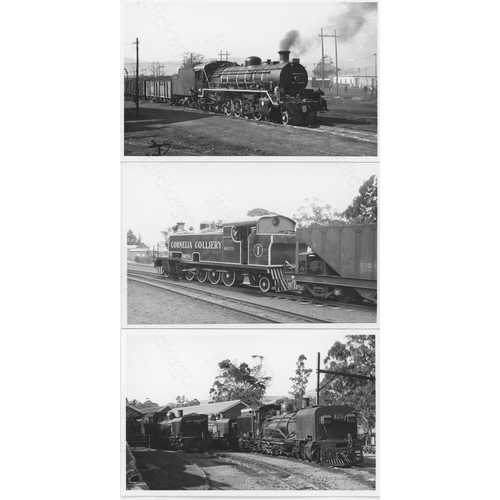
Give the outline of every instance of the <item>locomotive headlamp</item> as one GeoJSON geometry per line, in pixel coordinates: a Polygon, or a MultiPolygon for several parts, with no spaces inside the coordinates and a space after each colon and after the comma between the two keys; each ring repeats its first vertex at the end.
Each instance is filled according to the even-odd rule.
{"type": "Polygon", "coordinates": [[[305,113],[308,111],[308,107],[305,105],[303,105],[302,108],[302,112],[305,113]]]}
{"type": "Polygon", "coordinates": [[[280,217],[275,217],[272,219],[272,223],[274,226],[278,226],[280,221],[279,218],[280,217]]]}

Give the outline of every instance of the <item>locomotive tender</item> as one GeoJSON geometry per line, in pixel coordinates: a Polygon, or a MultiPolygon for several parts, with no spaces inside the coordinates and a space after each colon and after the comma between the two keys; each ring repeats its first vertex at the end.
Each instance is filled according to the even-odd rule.
{"type": "Polygon", "coordinates": [[[183,227],[169,237],[168,256],[156,258],[155,265],[165,276],[216,284],[222,283],[228,287],[243,283],[258,286],[262,292],[269,292],[273,287],[276,291],[299,290],[305,295],[320,298],[332,298],[342,302],[354,301],[362,298],[370,302],[377,302],[377,226],[372,224],[307,228],[297,228],[294,220],[281,215],[268,215],[248,219],[244,221],[223,223],[222,228],[214,229],[207,223],[202,223],[199,231],[185,231],[183,227]]]}
{"type": "MultiPolygon", "coordinates": [[[[281,49],[279,62],[268,60],[264,62],[258,57],[254,56],[247,57],[243,66],[231,61],[216,61],[179,69],[178,75],[171,78],[163,77],[152,77],[139,80],[139,96],[151,100],[169,103],[173,105],[183,105],[205,110],[214,111],[248,119],[277,121],[286,124],[308,125],[317,122],[317,112],[323,108],[319,92],[307,88],[308,74],[304,66],[300,64],[300,60],[295,58],[290,61],[290,51],[281,49]]],[[[136,81],[132,79],[126,82],[126,94],[132,96],[136,95],[136,81]]]]}

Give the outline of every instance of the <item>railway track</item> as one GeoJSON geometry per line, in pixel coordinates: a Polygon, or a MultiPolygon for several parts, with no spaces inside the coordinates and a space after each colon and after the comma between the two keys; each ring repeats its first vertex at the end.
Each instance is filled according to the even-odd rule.
{"type": "Polygon", "coordinates": [[[283,467],[272,465],[267,461],[262,461],[255,457],[239,454],[224,453],[226,454],[219,454],[219,457],[228,459],[232,462],[237,463],[242,465],[267,474],[272,475],[273,479],[283,484],[288,488],[299,491],[306,490],[316,490],[327,489],[325,488],[320,488],[304,478],[304,474],[297,475],[295,471],[291,471],[283,467]]]}
{"type": "MultiPolygon", "coordinates": [[[[285,300],[302,304],[307,304],[319,307],[327,307],[333,309],[343,309],[376,312],[377,308],[375,304],[361,304],[336,302],[329,299],[307,298],[297,292],[290,291],[292,292],[266,292],[265,297],[280,300],[285,300]]],[[[129,271],[148,276],[158,277],[162,275],[156,272],[129,268],[129,271]]],[[[244,289],[246,294],[262,297],[264,296],[259,290],[248,287],[240,288],[240,291],[244,289]]],[[[226,298],[224,295],[218,293],[221,297],[226,298]]]]}
{"type": "Polygon", "coordinates": [[[154,273],[142,271],[130,271],[126,274],[128,280],[141,283],[181,295],[194,300],[199,300],[225,309],[240,315],[246,316],[256,320],[262,323],[282,323],[286,322],[301,323],[329,323],[328,321],[284,310],[242,299],[232,297],[228,297],[216,292],[203,289],[183,283],[169,283],[164,278],[156,277],[154,273]],[[288,321],[283,321],[282,317],[287,317],[288,321]],[[251,311],[258,310],[259,314],[251,311]],[[229,302],[238,307],[227,304],[229,302]]]}
{"type": "MultiPolygon", "coordinates": [[[[321,133],[343,137],[369,143],[376,144],[378,143],[378,136],[377,132],[373,132],[361,130],[355,130],[336,126],[318,125],[320,126],[309,127],[302,125],[292,125],[288,124],[286,128],[295,129],[306,130],[312,133],[321,133]]],[[[190,113],[201,113],[215,115],[220,115],[223,113],[217,113],[213,111],[208,111],[197,108],[193,108],[178,106],[174,106],[175,110],[190,113]]],[[[245,120],[245,118],[239,117],[232,115],[227,115],[229,118],[241,120],[242,119],[250,123],[276,125],[282,125],[267,121],[245,120]]],[[[159,121],[160,119],[155,120],[159,121]]]]}

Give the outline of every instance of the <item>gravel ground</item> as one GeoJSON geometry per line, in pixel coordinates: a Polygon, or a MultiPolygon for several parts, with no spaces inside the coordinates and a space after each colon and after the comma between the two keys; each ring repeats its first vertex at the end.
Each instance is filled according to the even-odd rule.
{"type": "Polygon", "coordinates": [[[146,483],[151,490],[312,490],[375,490],[375,464],[369,466],[346,469],[314,466],[297,460],[239,453],[209,454],[191,454],[160,450],[137,449],[133,451],[139,469],[146,483]]]}
{"type": "Polygon", "coordinates": [[[128,325],[145,324],[149,325],[174,324],[238,324],[259,323],[248,318],[226,310],[222,308],[198,301],[190,300],[171,292],[161,290],[139,283],[127,281],[127,321],[128,325]]]}
{"type": "MultiPolygon", "coordinates": [[[[199,301],[191,300],[171,292],[153,288],[139,283],[128,281],[128,324],[226,324],[231,323],[233,318],[235,323],[256,323],[252,319],[237,315],[221,308],[217,308],[199,301]]],[[[376,311],[355,309],[344,306],[336,308],[288,300],[277,297],[265,297],[260,291],[249,288],[228,288],[221,285],[216,286],[206,283],[189,283],[183,282],[183,285],[191,286],[196,289],[207,290],[231,298],[238,298],[283,310],[297,313],[334,323],[376,323],[376,311]]],[[[170,280],[164,280],[168,283],[176,281],[170,280]]]]}
{"type": "Polygon", "coordinates": [[[152,138],[159,142],[167,141],[171,146],[167,156],[362,156],[377,156],[376,132],[377,128],[377,103],[328,98],[330,111],[319,114],[318,123],[309,128],[286,126],[279,124],[249,120],[179,107],[173,107],[163,103],[140,102],[140,115],[136,118],[134,102],[125,101],[124,156],[148,156],[157,155],[157,150],[147,147],[152,138]],[[362,140],[370,133],[371,141],[362,140]]]}

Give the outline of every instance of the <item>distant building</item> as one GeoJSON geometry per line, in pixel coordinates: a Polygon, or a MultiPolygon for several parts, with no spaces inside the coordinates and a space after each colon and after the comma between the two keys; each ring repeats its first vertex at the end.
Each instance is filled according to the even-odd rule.
{"type": "MultiPolygon", "coordinates": [[[[354,73],[346,74],[343,75],[339,74],[339,86],[344,86],[344,88],[347,83],[349,89],[352,87],[363,88],[366,86],[369,88],[376,86],[378,78],[374,76],[368,75],[363,75],[358,72],[354,73]]],[[[332,84],[336,86],[337,80],[335,75],[332,79],[332,84]]]]}
{"type": "Polygon", "coordinates": [[[203,404],[176,408],[172,408],[167,405],[140,409],[136,409],[144,416],[173,413],[178,417],[180,414],[179,410],[181,410],[183,415],[187,415],[191,413],[223,415],[221,418],[234,418],[241,415],[241,410],[249,407],[245,403],[240,400],[235,400],[224,402],[203,404]]]}

